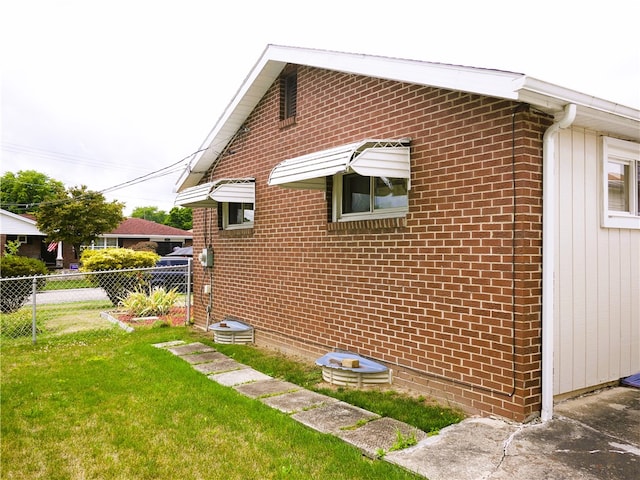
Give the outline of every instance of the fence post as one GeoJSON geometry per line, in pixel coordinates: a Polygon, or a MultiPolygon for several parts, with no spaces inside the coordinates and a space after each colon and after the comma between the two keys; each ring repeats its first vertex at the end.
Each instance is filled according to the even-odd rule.
{"type": "Polygon", "coordinates": [[[37,284],[37,278],[38,277],[34,276],[32,282],[32,342],[35,346],[37,339],[37,324],[36,320],[37,312],[36,302],[37,284]]]}
{"type": "Polygon", "coordinates": [[[187,278],[186,301],[186,313],[185,326],[189,325],[191,318],[191,292],[192,286],[191,282],[192,268],[192,258],[189,257],[187,267],[187,278]]]}

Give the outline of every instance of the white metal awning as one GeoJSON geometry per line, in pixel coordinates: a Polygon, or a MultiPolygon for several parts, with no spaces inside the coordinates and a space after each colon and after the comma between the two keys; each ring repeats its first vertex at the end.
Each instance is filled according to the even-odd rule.
{"type": "Polygon", "coordinates": [[[409,139],[391,140],[376,140],[365,140],[285,160],[277,165],[271,172],[268,182],[269,185],[277,185],[288,188],[311,189],[325,189],[325,177],[343,173],[354,172],[364,176],[371,176],[395,178],[410,178],[410,156],[409,139]]]}
{"type": "Polygon", "coordinates": [[[175,205],[190,208],[215,208],[218,202],[254,203],[255,193],[255,179],[251,178],[239,178],[237,179],[222,179],[188,188],[178,194],[174,203],[175,205]]]}
{"type": "Polygon", "coordinates": [[[216,202],[245,203],[255,203],[255,183],[254,179],[236,179],[234,180],[227,180],[220,183],[216,186],[210,194],[209,197],[216,202]]]}

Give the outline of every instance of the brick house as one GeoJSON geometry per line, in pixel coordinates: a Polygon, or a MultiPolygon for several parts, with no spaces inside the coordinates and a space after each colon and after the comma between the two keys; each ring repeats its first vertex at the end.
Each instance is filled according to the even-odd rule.
{"type": "Polygon", "coordinates": [[[176,248],[186,247],[192,244],[193,235],[192,232],[140,218],[130,217],[123,220],[118,227],[110,232],[103,234],[98,237],[90,248],[107,248],[112,247],[129,248],[133,247],[137,243],[150,241],[158,244],[156,252],[161,255],[166,255],[172,252],[176,248]]]}
{"type": "Polygon", "coordinates": [[[35,219],[29,215],[19,215],[6,210],[0,209],[0,244],[4,250],[8,242],[20,241],[20,246],[18,252],[21,255],[32,258],[42,258],[43,252],[47,251],[46,237],[37,227],[35,219]]]}
{"type": "Polygon", "coordinates": [[[389,58],[269,45],[204,142],[205,151],[195,157],[178,182],[176,204],[193,208],[194,250],[213,249],[214,265],[195,269],[195,320],[200,328],[231,315],[255,327],[256,342],[313,359],[335,349],[348,350],[383,363],[394,371],[394,383],[426,393],[470,411],[521,420],[541,413],[544,420],[552,415],[554,398],[618,380],[640,370],[640,111],[515,73],[389,58]]]}

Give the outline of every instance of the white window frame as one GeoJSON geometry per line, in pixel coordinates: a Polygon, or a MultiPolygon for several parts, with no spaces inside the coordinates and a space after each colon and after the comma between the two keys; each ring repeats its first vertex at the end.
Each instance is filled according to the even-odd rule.
{"type": "Polygon", "coordinates": [[[86,247],[87,246],[82,246],[83,249],[88,248],[92,250],[96,250],[110,248],[119,248],[118,241],[118,237],[99,237],[94,240],[90,246],[86,247]]]}
{"type": "Polygon", "coordinates": [[[222,202],[223,224],[223,229],[226,230],[244,229],[253,228],[254,224],[253,220],[244,222],[240,224],[233,224],[229,223],[229,207],[230,203],[237,203],[241,205],[248,204],[252,204],[254,215],[255,213],[255,203],[247,202],[222,202]]]}
{"type": "MultiPolygon", "coordinates": [[[[394,208],[374,209],[373,204],[374,191],[375,183],[375,179],[380,177],[369,176],[370,182],[370,196],[371,208],[369,212],[347,213],[342,213],[343,185],[343,177],[347,174],[338,174],[333,176],[332,221],[337,222],[342,222],[377,219],[405,217],[408,212],[408,198],[406,206],[394,208]]],[[[404,179],[407,183],[407,197],[410,187],[409,179],[404,179]]]]}
{"type": "Polygon", "coordinates": [[[638,189],[640,188],[640,144],[632,142],[609,137],[602,137],[602,155],[601,170],[602,180],[601,184],[602,198],[602,227],[609,228],[640,229],[640,202],[638,189]],[[608,169],[610,162],[626,166],[629,173],[627,200],[629,206],[628,211],[609,210],[609,186],[608,169]]]}

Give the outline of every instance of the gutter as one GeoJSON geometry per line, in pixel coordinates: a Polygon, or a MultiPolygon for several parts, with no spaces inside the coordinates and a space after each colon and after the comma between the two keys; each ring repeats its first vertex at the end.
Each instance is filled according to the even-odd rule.
{"type": "Polygon", "coordinates": [[[541,419],[544,423],[553,417],[554,357],[554,335],[555,321],[554,317],[555,295],[555,263],[556,249],[555,245],[556,225],[555,211],[556,202],[555,156],[557,132],[570,126],[576,118],[576,105],[572,103],[565,105],[563,114],[545,131],[543,138],[543,228],[542,289],[542,401],[541,419]]]}

